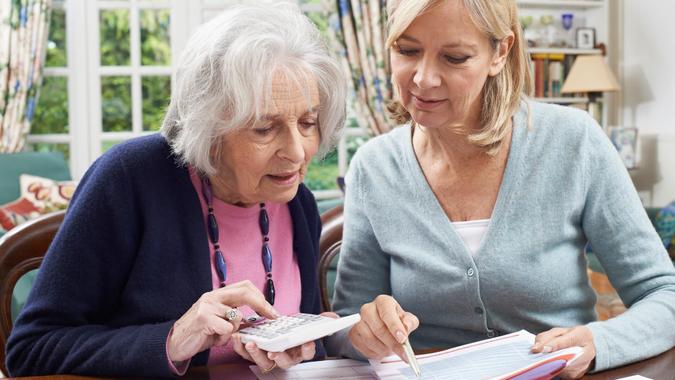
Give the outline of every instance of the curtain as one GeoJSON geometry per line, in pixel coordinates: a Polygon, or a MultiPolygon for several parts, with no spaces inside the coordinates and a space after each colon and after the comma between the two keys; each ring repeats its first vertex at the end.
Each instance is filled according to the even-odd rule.
{"type": "Polygon", "coordinates": [[[42,82],[42,70],[46,56],[46,48],[51,10],[51,0],[0,0],[0,153],[10,153],[19,151],[23,148],[30,126],[37,100],[40,86],[42,82]]]}
{"type": "Polygon", "coordinates": [[[391,75],[388,52],[385,48],[386,30],[386,0],[332,0],[333,8],[329,18],[329,36],[334,49],[346,73],[350,77],[349,88],[353,102],[352,106],[358,123],[362,126],[366,126],[375,135],[386,133],[395,126],[395,122],[387,117],[386,103],[392,99],[391,75]]]}

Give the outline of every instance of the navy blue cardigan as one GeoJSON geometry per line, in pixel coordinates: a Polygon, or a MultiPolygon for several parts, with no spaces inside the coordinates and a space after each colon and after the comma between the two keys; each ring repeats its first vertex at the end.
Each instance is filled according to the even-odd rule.
{"type": "MultiPolygon", "coordinates": [[[[46,256],[25,308],[18,317],[7,345],[7,366],[12,376],[66,373],[88,375],[170,377],[165,348],[167,335],[174,322],[204,293],[212,290],[208,240],[198,196],[191,182],[187,168],[178,165],[166,141],[158,134],[117,145],[93,164],[80,183],[61,226],[46,256]]],[[[298,193],[288,204],[293,224],[293,247],[298,259],[302,287],[300,311],[319,314],[320,304],[317,275],[318,244],[321,227],[318,211],[312,193],[301,184],[298,193]]],[[[208,349],[193,358],[192,365],[206,365],[208,357],[208,349]]],[[[317,347],[318,355],[323,353],[323,347],[317,347]]]]}

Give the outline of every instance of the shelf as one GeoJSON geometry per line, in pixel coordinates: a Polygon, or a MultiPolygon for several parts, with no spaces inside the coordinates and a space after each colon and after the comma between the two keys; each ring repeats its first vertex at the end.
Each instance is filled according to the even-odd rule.
{"type": "Polygon", "coordinates": [[[517,0],[517,5],[522,8],[559,8],[580,9],[599,8],[604,6],[604,2],[600,0],[553,0],[549,1],[543,0],[517,0]]]}
{"type": "Polygon", "coordinates": [[[569,104],[584,103],[588,103],[589,99],[586,97],[548,97],[544,98],[538,97],[540,98],[531,98],[534,100],[540,102],[546,103],[569,104]]]}
{"type": "Polygon", "coordinates": [[[581,55],[597,55],[602,54],[602,49],[587,49],[565,48],[534,48],[529,48],[528,51],[531,54],[558,54],[581,55]]]}

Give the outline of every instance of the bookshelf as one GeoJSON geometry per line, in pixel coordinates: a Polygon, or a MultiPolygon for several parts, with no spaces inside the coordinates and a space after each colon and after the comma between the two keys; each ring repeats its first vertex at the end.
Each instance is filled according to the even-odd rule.
{"type": "MultiPolygon", "coordinates": [[[[577,28],[591,29],[595,39],[595,47],[599,43],[604,43],[607,50],[612,47],[608,46],[609,22],[609,0],[517,0],[521,22],[524,27],[524,36],[530,43],[529,51],[535,87],[533,98],[537,101],[571,106],[584,109],[588,108],[589,98],[583,94],[561,94],[560,90],[575,59],[581,55],[602,55],[604,50],[593,47],[587,48],[577,48],[577,28]],[[563,15],[572,15],[571,19],[567,16],[567,23],[563,23],[563,15]]],[[[602,106],[603,110],[600,124],[606,129],[607,108],[602,106]]]]}

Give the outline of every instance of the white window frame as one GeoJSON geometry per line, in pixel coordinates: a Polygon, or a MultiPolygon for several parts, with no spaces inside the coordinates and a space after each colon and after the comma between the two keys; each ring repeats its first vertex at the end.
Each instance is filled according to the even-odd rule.
{"type": "Polygon", "coordinates": [[[157,75],[171,76],[173,66],[140,66],[140,30],[139,9],[170,9],[171,25],[170,36],[173,65],[186,42],[189,9],[191,1],[179,0],[149,1],[141,0],[113,1],[109,0],[54,0],[54,7],[64,9],[66,14],[66,43],[67,67],[45,68],[44,73],[45,77],[59,76],[68,78],[68,134],[28,135],[27,143],[64,143],[70,145],[70,164],[71,176],[78,181],[94,160],[100,156],[102,141],[121,140],[155,132],[142,132],[142,95],[141,80],[142,76],[157,75]],[[130,9],[130,65],[123,67],[101,67],[99,48],[99,13],[100,9],[130,9]],[[102,132],[101,76],[122,75],[131,77],[131,90],[132,130],[128,132],[102,132]]]}
{"type": "MultiPolygon", "coordinates": [[[[239,0],[224,0],[219,2],[175,0],[152,1],[144,0],[54,0],[53,5],[66,10],[66,41],[67,67],[45,68],[44,75],[48,77],[59,76],[68,78],[68,134],[51,134],[29,135],[27,143],[58,143],[69,144],[71,177],[76,180],[80,179],[94,160],[101,155],[101,144],[105,141],[118,141],[153,133],[142,131],[142,106],[141,77],[151,75],[170,75],[189,37],[204,20],[206,14],[221,11],[229,5],[243,2],[239,0]],[[140,66],[140,25],[138,9],[171,9],[171,67],[140,66]],[[130,9],[130,65],[122,67],[104,67],[100,66],[99,13],[103,9],[130,9]],[[127,132],[102,132],[102,108],[101,77],[114,76],[131,76],[132,128],[127,132]]],[[[348,168],[346,140],[350,137],[367,137],[369,132],[362,128],[347,128],[337,147],[338,163],[338,175],[344,176],[348,168]]],[[[317,200],[342,197],[340,189],[313,191],[317,200]]],[[[306,12],[322,12],[322,4],[302,4],[301,9],[306,12]]]]}

